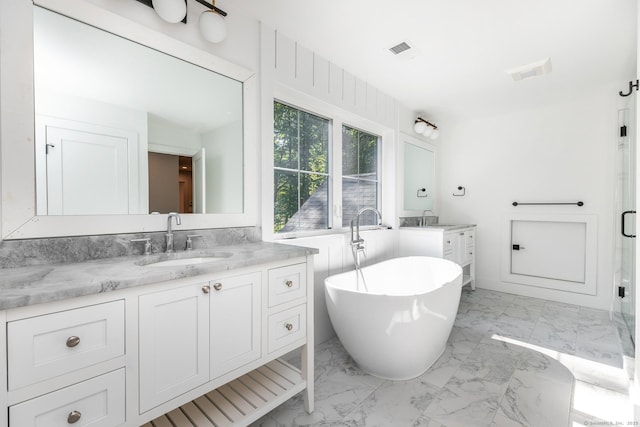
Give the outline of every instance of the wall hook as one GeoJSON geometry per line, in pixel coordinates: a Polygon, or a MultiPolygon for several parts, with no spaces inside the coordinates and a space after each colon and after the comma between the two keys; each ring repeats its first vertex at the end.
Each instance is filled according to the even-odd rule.
{"type": "Polygon", "coordinates": [[[454,193],[451,195],[456,196],[465,196],[466,192],[466,188],[463,186],[458,186],[457,189],[458,191],[462,191],[462,193],[460,194],[456,194],[454,193]]]}
{"type": "Polygon", "coordinates": [[[637,79],[634,84],[633,80],[629,82],[629,89],[627,94],[626,92],[626,94],[621,91],[619,93],[620,96],[625,97],[626,97],[632,94],[634,87],[636,90],[636,91],[640,90],[639,85],[640,87],[640,83],[637,79]]]}
{"type": "Polygon", "coordinates": [[[428,194],[426,188],[421,188],[417,190],[417,197],[419,198],[423,198],[428,197],[428,194]]]}

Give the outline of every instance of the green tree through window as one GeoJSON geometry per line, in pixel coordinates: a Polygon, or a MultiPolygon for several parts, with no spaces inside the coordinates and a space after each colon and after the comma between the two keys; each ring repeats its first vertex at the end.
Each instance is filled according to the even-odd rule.
{"type": "Polygon", "coordinates": [[[274,229],[276,233],[293,231],[325,229],[330,227],[329,208],[330,193],[329,182],[329,163],[330,121],[326,119],[289,106],[274,100],[274,229]]]}
{"type": "MultiPolygon", "coordinates": [[[[379,171],[380,137],[348,126],[342,126],[342,223],[344,227],[349,226],[351,220],[356,216],[359,209],[367,207],[379,208],[379,171]]],[[[374,213],[366,212],[360,220],[360,225],[374,225],[378,222],[374,213]]]]}

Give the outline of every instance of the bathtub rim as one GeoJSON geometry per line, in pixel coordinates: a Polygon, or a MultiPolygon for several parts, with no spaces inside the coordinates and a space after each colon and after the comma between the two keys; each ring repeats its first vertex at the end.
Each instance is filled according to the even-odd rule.
{"type": "Polygon", "coordinates": [[[328,276],[324,280],[325,291],[334,290],[342,292],[347,292],[357,294],[363,294],[371,296],[392,297],[413,297],[423,295],[441,288],[449,284],[458,282],[462,288],[463,276],[463,270],[460,265],[452,261],[443,258],[417,255],[419,256],[411,255],[413,256],[407,256],[390,258],[361,268],[364,271],[374,266],[400,259],[424,259],[435,260],[435,263],[449,266],[455,268],[457,273],[448,280],[444,280],[430,288],[421,292],[403,293],[386,293],[372,292],[355,289],[349,289],[338,286],[330,282],[330,279],[340,277],[349,276],[357,273],[356,269],[328,276]]]}

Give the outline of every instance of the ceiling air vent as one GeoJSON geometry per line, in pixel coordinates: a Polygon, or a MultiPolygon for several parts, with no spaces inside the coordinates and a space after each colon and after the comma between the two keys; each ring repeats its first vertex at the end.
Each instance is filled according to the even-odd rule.
{"type": "Polygon", "coordinates": [[[404,42],[402,42],[388,49],[395,55],[398,55],[410,49],[411,49],[411,47],[408,43],[404,42]]]}
{"type": "Polygon", "coordinates": [[[545,58],[545,59],[526,65],[504,71],[511,76],[514,81],[518,81],[547,74],[551,72],[551,65],[550,58],[545,58]]]}

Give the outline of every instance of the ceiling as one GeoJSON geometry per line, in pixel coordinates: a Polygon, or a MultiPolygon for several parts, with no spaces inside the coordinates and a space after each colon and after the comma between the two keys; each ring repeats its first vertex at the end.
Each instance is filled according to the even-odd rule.
{"type": "Polygon", "coordinates": [[[578,96],[587,88],[635,79],[636,57],[636,0],[405,0],[393,1],[367,0],[327,0],[314,2],[297,0],[223,0],[218,5],[224,9],[226,1],[236,2],[234,9],[246,3],[243,13],[265,23],[393,97],[408,108],[436,119],[467,119],[534,107],[578,96]],[[551,57],[552,73],[514,83],[505,70],[538,61],[551,57]],[[394,57],[387,49],[405,40],[413,45],[417,53],[413,58],[394,57]]]}

